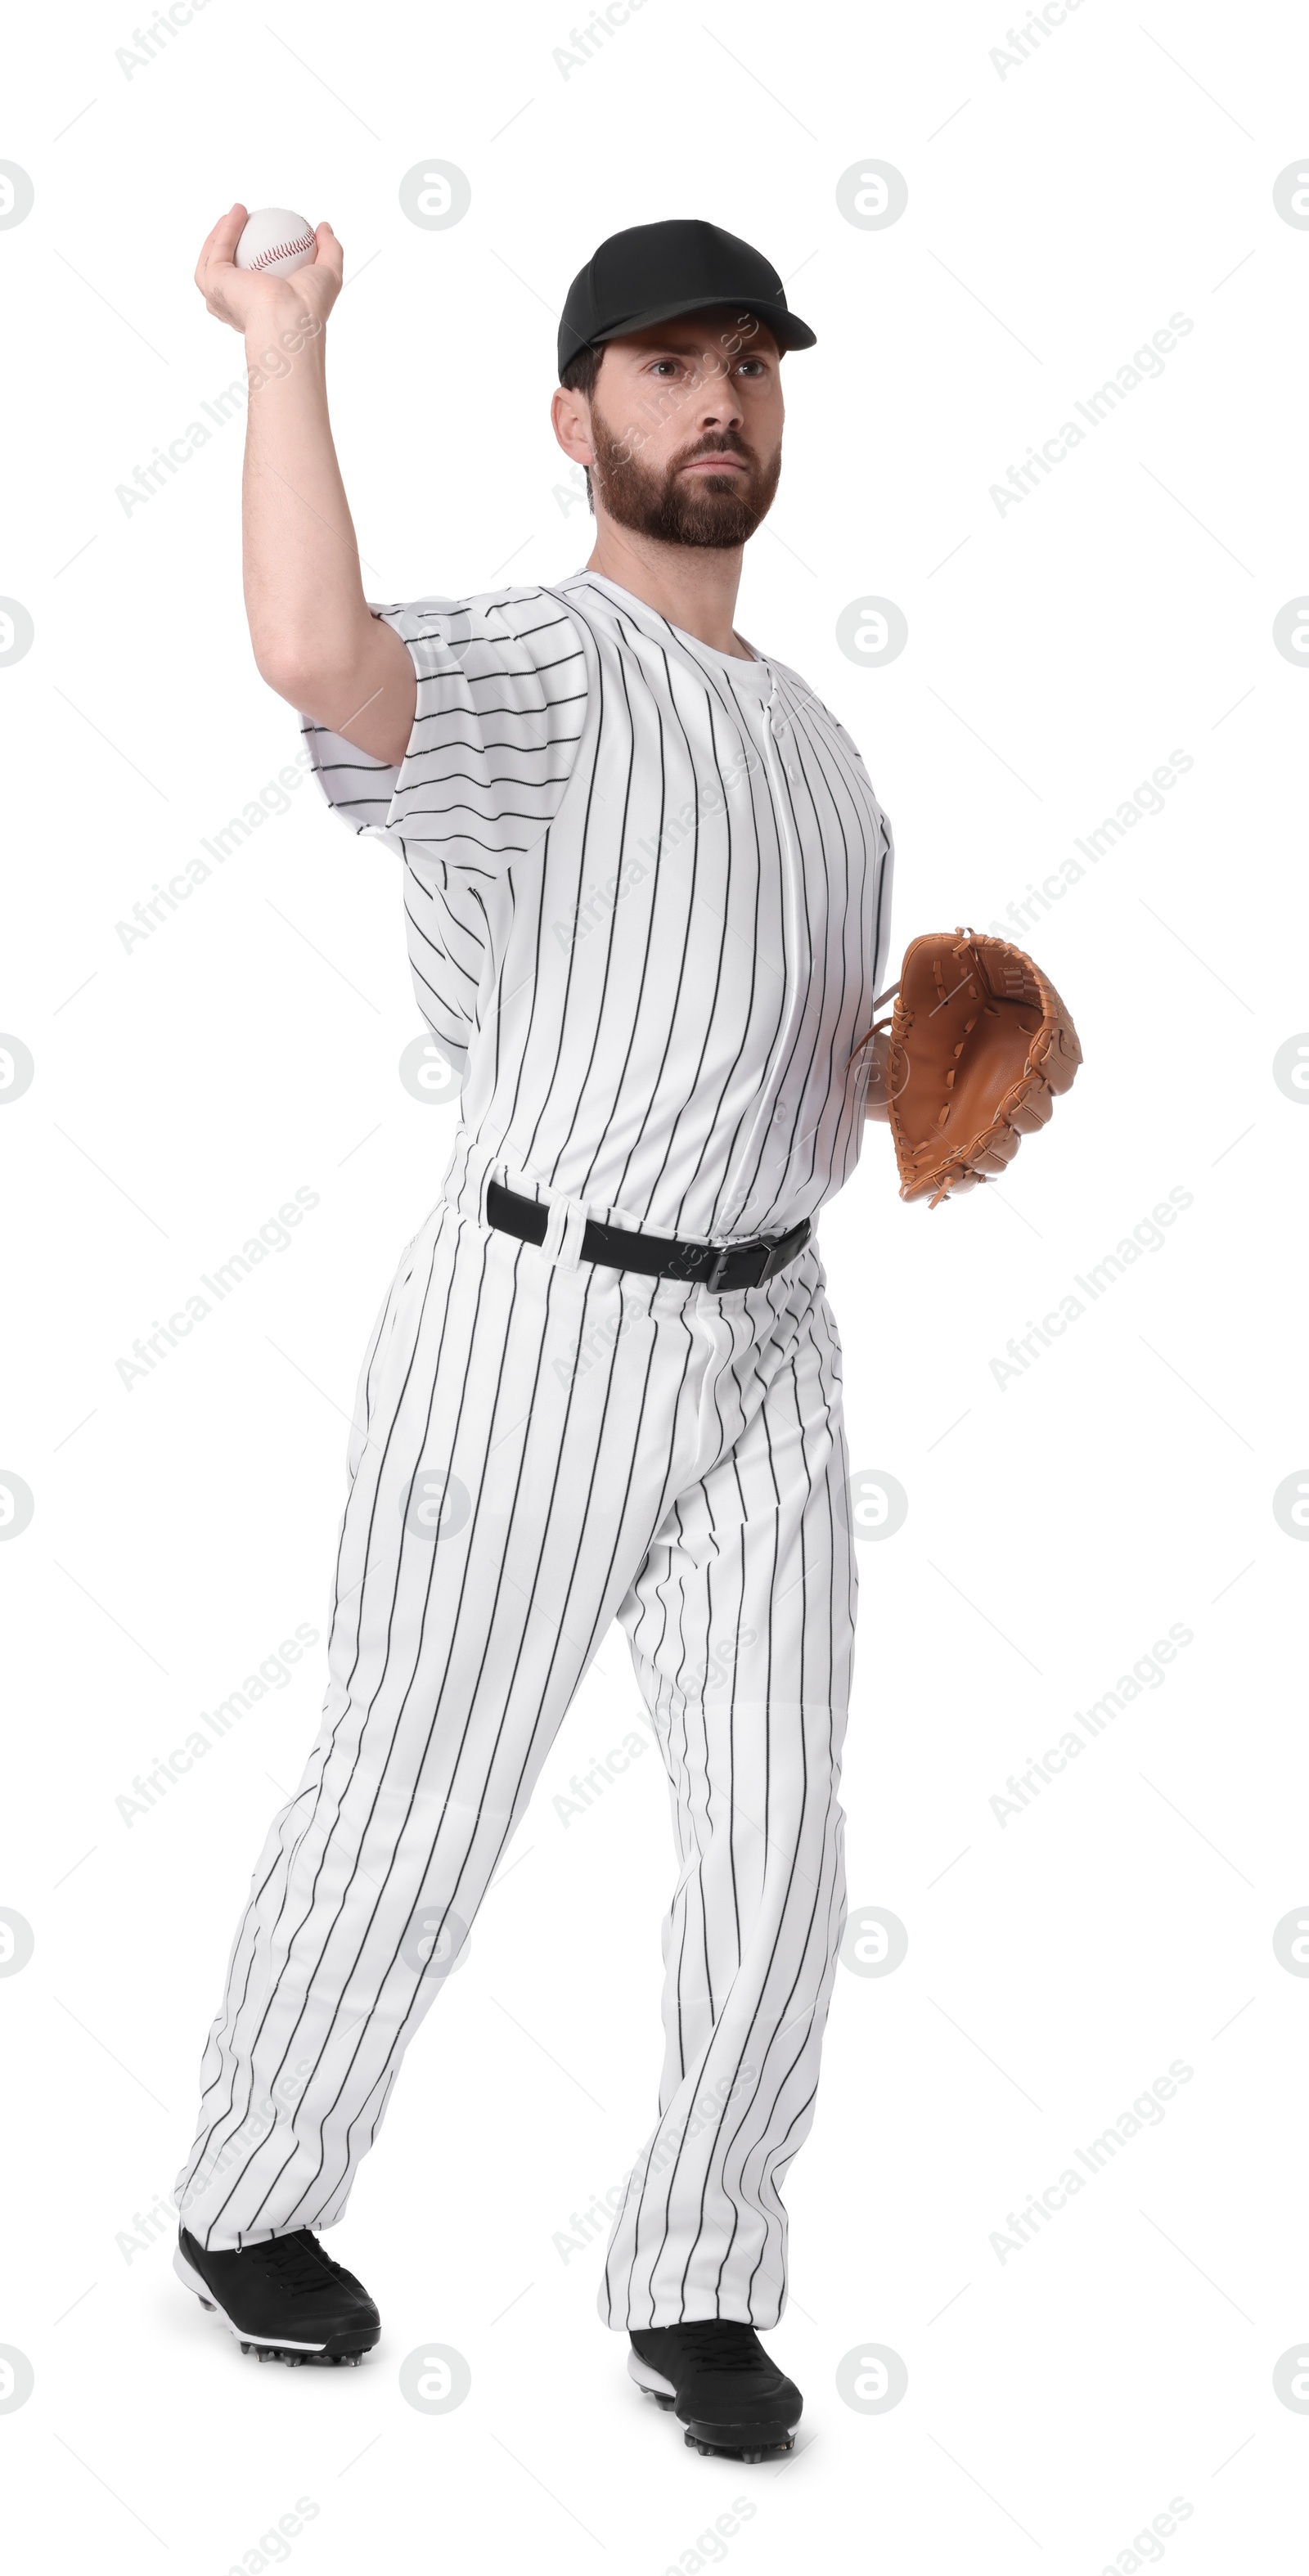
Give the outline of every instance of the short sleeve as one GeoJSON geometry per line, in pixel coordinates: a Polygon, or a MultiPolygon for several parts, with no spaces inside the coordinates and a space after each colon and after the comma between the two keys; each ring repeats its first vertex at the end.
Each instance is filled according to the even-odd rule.
{"type": "Polygon", "coordinates": [[[374,609],[406,644],[416,671],[417,701],[412,733],[402,764],[392,768],[306,718],[302,728],[320,784],[334,809],[355,832],[374,832],[392,843],[421,875],[421,861],[438,861],[472,876],[495,876],[539,846],[563,801],[583,727],[587,682],[582,644],[568,612],[547,592],[487,593],[462,601],[434,598],[374,609]]]}

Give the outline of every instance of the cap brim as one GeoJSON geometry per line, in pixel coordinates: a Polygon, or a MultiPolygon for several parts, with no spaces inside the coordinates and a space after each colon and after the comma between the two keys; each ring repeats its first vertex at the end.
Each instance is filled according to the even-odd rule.
{"type": "MultiPolygon", "coordinates": [[[[570,357],[586,346],[599,347],[648,327],[695,312],[734,304],[734,298],[717,294],[687,301],[681,300],[647,309],[630,316],[588,340],[578,339],[570,357]]],[[[761,302],[742,300],[738,308],[744,314],[752,314],[765,323],[782,349],[798,349],[816,346],[816,333],[795,314],[761,302]]]]}

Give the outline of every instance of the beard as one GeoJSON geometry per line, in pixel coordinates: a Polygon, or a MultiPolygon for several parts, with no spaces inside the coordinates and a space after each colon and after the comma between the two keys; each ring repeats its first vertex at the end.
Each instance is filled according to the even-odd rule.
{"type": "Polygon", "coordinates": [[[591,428],[595,454],[594,472],[607,513],[622,526],[659,541],[702,548],[737,548],[750,538],[771,506],[780,477],[781,445],[765,465],[741,436],[732,430],[707,434],[678,452],[665,467],[647,467],[631,454],[627,441],[615,437],[592,403],[591,428]],[[694,458],[728,452],[743,459],[747,471],[729,467],[721,474],[703,472],[684,478],[679,470],[694,458]]]}

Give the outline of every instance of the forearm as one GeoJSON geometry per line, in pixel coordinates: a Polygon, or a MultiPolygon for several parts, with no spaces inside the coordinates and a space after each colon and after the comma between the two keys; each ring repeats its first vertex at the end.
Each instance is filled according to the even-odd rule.
{"type": "Polygon", "coordinates": [[[412,729],[415,679],[408,654],[394,631],[371,615],[364,595],[357,542],[332,436],[327,398],[324,325],[305,318],[303,304],[291,294],[274,331],[263,325],[245,336],[250,385],[243,490],[244,596],[255,659],[263,678],[297,709],[387,760],[400,760],[412,729]]]}
{"type": "Polygon", "coordinates": [[[201,249],[195,279],[209,312],[244,336],[249,373],[244,492],[244,570],[247,613],[257,666],[269,685],[304,714],[393,767],[402,763],[413,728],[418,684],[406,646],[387,621],[372,615],[364,598],[356,540],[332,440],[325,381],[325,322],[341,289],[343,248],[326,222],[314,227],[315,258],[295,270],[263,272],[236,264],[248,211],[238,201],[216,223],[201,249]]]}
{"type": "Polygon", "coordinates": [[[356,539],[332,437],[326,393],[324,326],[297,331],[297,307],[291,299],[282,333],[274,338],[265,328],[246,336],[246,354],[250,377],[243,493],[244,586],[247,614],[256,663],[270,683],[350,660],[371,617],[363,593],[356,539]]]}
{"type": "Polygon", "coordinates": [[[889,1123],[889,1029],[884,1028],[877,1031],[868,1042],[870,1069],[864,1109],[865,1118],[889,1123]]]}

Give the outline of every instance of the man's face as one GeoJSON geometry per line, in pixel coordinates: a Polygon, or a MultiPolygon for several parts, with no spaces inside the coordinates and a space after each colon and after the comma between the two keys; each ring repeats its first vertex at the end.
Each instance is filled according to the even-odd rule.
{"type": "Polygon", "coordinates": [[[739,548],[753,533],[773,501],[780,472],[783,413],[779,349],[766,325],[727,306],[647,328],[606,344],[589,410],[590,473],[598,506],[623,526],[655,539],[698,547],[739,548]]]}

